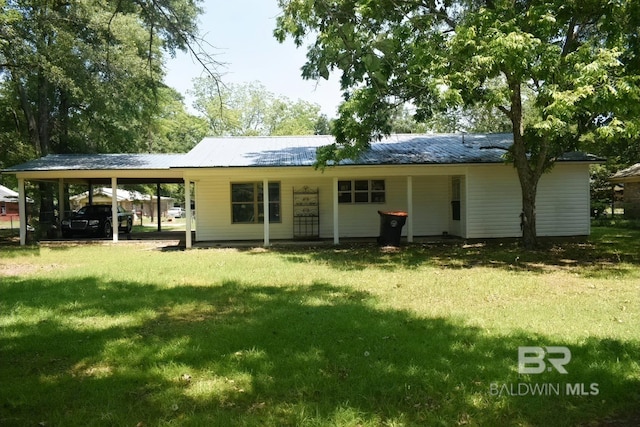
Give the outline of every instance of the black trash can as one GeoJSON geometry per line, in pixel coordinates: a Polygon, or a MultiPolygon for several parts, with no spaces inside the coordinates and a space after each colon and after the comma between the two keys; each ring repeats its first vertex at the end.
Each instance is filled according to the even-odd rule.
{"type": "Polygon", "coordinates": [[[406,222],[408,214],[402,211],[392,211],[388,212],[378,211],[380,218],[380,234],[378,238],[378,244],[382,246],[400,246],[400,242],[402,229],[406,222]]]}

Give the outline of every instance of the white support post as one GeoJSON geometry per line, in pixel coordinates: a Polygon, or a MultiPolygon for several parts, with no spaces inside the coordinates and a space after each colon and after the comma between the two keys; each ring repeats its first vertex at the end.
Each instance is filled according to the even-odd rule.
{"type": "Polygon", "coordinates": [[[119,226],[117,196],[117,178],[112,176],[111,180],[112,194],[112,238],[113,242],[118,242],[118,234],[119,226]]]}
{"type": "Polygon", "coordinates": [[[333,181],[333,240],[335,245],[339,245],[339,205],[338,200],[339,202],[338,193],[338,178],[334,176],[333,181]]]}
{"type": "Polygon", "coordinates": [[[20,245],[22,246],[26,245],[27,227],[26,202],[26,198],[25,185],[24,178],[18,178],[18,206],[19,210],[20,232],[20,245]]]}
{"type": "Polygon", "coordinates": [[[408,216],[407,223],[407,241],[411,243],[414,237],[413,232],[414,234],[413,225],[413,181],[412,176],[407,176],[407,212],[408,216]]]}
{"type": "Polygon", "coordinates": [[[191,197],[191,181],[185,177],[184,184],[185,204],[186,226],[186,230],[185,241],[186,249],[190,249],[192,246],[192,226],[191,197]]]}
{"type": "Polygon", "coordinates": [[[264,247],[268,247],[270,244],[270,223],[269,219],[270,215],[269,208],[269,191],[268,180],[264,178],[263,183],[263,201],[264,235],[264,247]]]}

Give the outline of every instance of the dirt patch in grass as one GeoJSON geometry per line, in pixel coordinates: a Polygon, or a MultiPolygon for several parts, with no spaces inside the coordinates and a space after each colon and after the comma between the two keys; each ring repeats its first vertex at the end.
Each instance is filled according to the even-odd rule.
{"type": "Polygon", "coordinates": [[[0,264],[0,276],[18,276],[32,274],[38,272],[44,272],[51,271],[63,268],[61,265],[55,264],[45,265],[23,264],[0,264]]]}

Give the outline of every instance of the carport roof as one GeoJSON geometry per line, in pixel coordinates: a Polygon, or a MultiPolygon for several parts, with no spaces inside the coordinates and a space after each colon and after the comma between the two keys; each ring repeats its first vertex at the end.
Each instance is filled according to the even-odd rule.
{"type": "Polygon", "coordinates": [[[12,173],[30,171],[53,171],[58,170],[62,171],[73,170],[82,171],[87,170],[156,170],[169,169],[171,165],[180,159],[185,154],[51,154],[35,160],[4,169],[2,173],[12,173]]]}

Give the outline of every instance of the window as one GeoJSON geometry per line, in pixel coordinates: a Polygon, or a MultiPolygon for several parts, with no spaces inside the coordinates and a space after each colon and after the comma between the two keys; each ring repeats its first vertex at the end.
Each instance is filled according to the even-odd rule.
{"type": "MultiPolygon", "coordinates": [[[[231,184],[232,223],[264,223],[263,186],[263,182],[257,183],[239,183],[231,184]]],[[[280,222],[280,183],[276,182],[268,184],[269,198],[269,222],[280,222]]]]}
{"type": "Polygon", "coordinates": [[[338,199],[339,203],[385,203],[385,180],[345,180],[343,181],[338,181],[338,199]]]}

